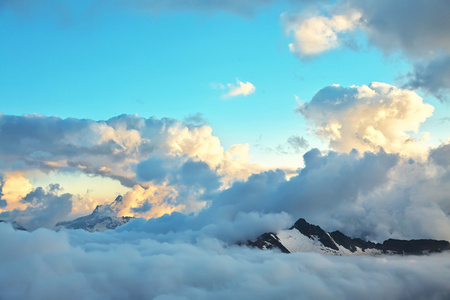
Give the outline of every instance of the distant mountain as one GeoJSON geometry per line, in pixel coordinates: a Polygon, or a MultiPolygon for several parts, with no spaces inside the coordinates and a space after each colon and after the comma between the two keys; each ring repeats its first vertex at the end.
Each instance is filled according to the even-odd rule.
{"type": "MultiPolygon", "coordinates": [[[[25,231],[27,231],[27,229],[26,229],[21,225],[15,221],[11,222],[12,227],[16,230],[25,231]]],[[[10,223],[4,220],[0,220],[0,223],[10,223]]]]}
{"type": "Polygon", "coordinates": [[[89,215],[81,217],[71,221],[60,222],[56,224],[56,228],[59,229],[63,228],[70,229],[83,229],[92,232],[101,232],[106,230],[113,229],[126,223],[130,221],[134,217],[119,217],[117,216],[120,211],[123,207],[123,196],[118,196],[112,203],[103,205],[98,205],[93,212],[89,215]]]}
{"type": "Polygon", "coordinates": [[[318,226],[310,224],[301,218],[288,230],[283,230],[277,233],[266,233],[260,236],[255,241],[248,241],[247,245],[261,249],[278,249],[282,252],[286,253],[299,252],[315,252],[336,255],[375,255],[386,254],[409,255],[422,255],[450,250],[450,244],[448,241],[427,239],[415,240],[406,240],[388,239],[381,244],[363,240],[358,238],[351,238],[338,231],[328,233],[318,226]]]}

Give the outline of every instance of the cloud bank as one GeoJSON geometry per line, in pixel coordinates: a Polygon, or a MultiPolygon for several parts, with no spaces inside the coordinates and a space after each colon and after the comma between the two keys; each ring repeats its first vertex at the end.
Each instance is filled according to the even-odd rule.
{"type": "Polygon", "coordinates": [[[0,223],[0,232],[3,244],[0,250],[0,297],[10,299],[40,299],[44,298],[85,299],[137,299],[141,298],[164,299],[227,299],[236,297],[244,299],[272,299],[282,297],[287,299],[306,298],[337,299],[359,298],[378,299],[386,298],[445,299],[450,295],[447,279],[450,274],[449,254],[434,255],[427,257],[343,257],[325,256],[312,253],[296,253],[288,255],[239,247],[227,247],[215,239],[201,238],[196,243],[172,242],[159,242],[143,234],[138,236],[117,232],[90,234],[82,231],[62,232],[56,233],[43,229],[30,233],[13,231],[9,225],[0,223]]]}
{"type": "MultiPolygon", "coordinates": [[[[124,214],[147,217],[160,215],[174,211],[193,212],[201,209],[217,190],[225,188],[236,180],[241,180],[264,169],[261,165],[248,162],[248,145],[234,145],[226,152],[221,145],[219,139],[211,134],[212,130],[208,125],[194,125],[171,119],[142,118],[136,115],[121,115],[105,121],[96,121],[85,119],[65,119],[35,115],[14,116],[0,115],[0,138],[3,142],[0,146],[0,170],[3,176],[2,191],[2,210],[25,209],[27,205],[20,200],[33,190],[27,178],[34,176],[34,172],[60,172],[82,173],[92,176],[100,176],[120,181],[122,185],[130,188],[130,194],[123,197],[131,206],[124,214]],[[151,202],[153,209],[149,211],[143,210],[144,204],[148,207],[151,202]]],[[[90,211],[80,200],[73,204],[76,211],[90,211]]]]}

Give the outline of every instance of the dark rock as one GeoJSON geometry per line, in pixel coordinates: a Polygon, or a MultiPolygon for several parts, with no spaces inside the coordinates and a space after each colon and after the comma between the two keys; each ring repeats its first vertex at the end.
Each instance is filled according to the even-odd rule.
{"type": "Polygon", "coordinates": [[[278,237],[273,233],[264,233],[264,234],[258,237],[254,242],[252,241],[247,241],[247,245],[254,247],[256,247],[263,250],[276,248],[277,249],[284,253],[290,253],[280,242],[278,237]]]}
{"type": "Polygon", "coordinates": [[[382,246],[381,244],[377,244],[369,241],[365,241],[359,238],[351,238],[343,234],[343,233],[339,231],[335,231],[330,233],[330,235],[336,243],[344,247],[352,252],[354,252],[358,249],[355,247],[357,247],[361,248],[364,252],[365,249],[373,249],[382,250],[382,246]]]}
{"type": "Polygon", "coordinates": [[[334,250],[339,250],[339,249],[330,237],[328,233],[318,226],[310,224],[305,220],[305,219],[301,218],[289,229],[294,229],[294,228],[298,230],[304,235],[310,238],[313,238],[313,236],[317,237],[319,240],[324,246],[334,250]]]}
{"type": "Polygon", "coordinates": [[[421,255],[431,253],[439,253],[445,250],[450,250],[450,244],[448,241],[440,240],[423,239],[415,240],[406,240],[388,239],[382,243],[382,248],[385,253],[392,252],[396,254],[413,255],[421,255]]]}
{"type": "MultiPolygon", "coordinates": [[[[363,251],[370,249],[379,250],[378,253],[402,255],[422,255],[430,253],[437,253],[450,250],[450,245],[449,241],[425,239],[417,240],[406,240],[388,239],[381,244],[363,240],[359,238],[351,238],[339,231],[335,231],[328,234],[318,226],[310,224],[301,218],[289,230],[295,229],[308,238],[320,241],[323,246],[330,249],[338,251],[338,245],[342,246],[352,252],[356,252],[358,247],[363,251]]],[[[276,248],[285,253],[291,253],[284,246],[275,233],[265,233],[257,238],[255,241],[248,241],[247,245],[263,249],[272,249],[276,248]]]]}

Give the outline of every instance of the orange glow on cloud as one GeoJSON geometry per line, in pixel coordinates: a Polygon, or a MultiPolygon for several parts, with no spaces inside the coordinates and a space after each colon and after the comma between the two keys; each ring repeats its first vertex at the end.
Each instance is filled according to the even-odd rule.
{"type": "Polygon", "coordinates": [[[7,201],[7,205],[2,211],[18,209],[22,210],[26,209],[27,205],[19,201],[34,189],[33,188],[28,179],[24,177],[21,172],[13,172],[11,173],[6,173],[4,178],[4,182],[2,188],[3,199],[7,201]]]}

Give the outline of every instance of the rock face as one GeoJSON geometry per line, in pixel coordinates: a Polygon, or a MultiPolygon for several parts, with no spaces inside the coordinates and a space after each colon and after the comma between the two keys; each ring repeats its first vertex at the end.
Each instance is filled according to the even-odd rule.
{"type": "Polygon", "coordinates": [[[248,245],[259,248],[264,250],[268,249],[272,249],[276,248],[280,250],[284,253],[290,253],[281,243],[278,237],[273,233],[265,233],[257,238],[254,242],[250,241],[248,241],[248,245]]]}
{"type": "Polygon", "coordinates": [[[70,229],[83,229],[92,232],[99,232],[115,228],[124,224],[130,221],[134,217],[116,217],[122,208],[123,204],[122,202],[123,198],[122,196],[118,196],[113,202],[108,205],[101,205],[97,206],[93,212],[89,215],[72,220],[73,221],[60,222],[56,224],[56,228],[59,229],[63,228],[70,229]]]}
{"type": "Polygon", "coordinates": [[[314,252],[337,255],[379,255],[384,254],[407,255],[421,255],[440,252],[450,249],[450,243],[447,241],[442,241],[426,239],[418,240],[406,240],[388,239],[381,244],[363,240],[358,238],[351,238],[338,231],[328,233],[318,226],[310,224],[303,219],[299,219],[289,230],[283,230],[277,233],[266,233],[260,236],[255,241],[248,241],[247,245],[261,249],[279,249],[282,253],[303,252],[314,252]]]}

